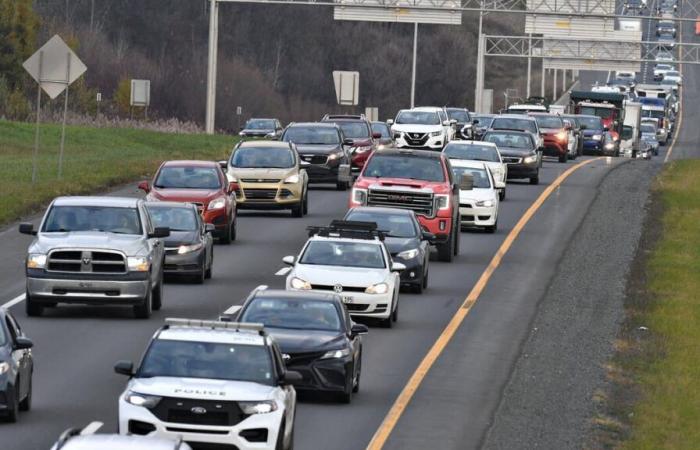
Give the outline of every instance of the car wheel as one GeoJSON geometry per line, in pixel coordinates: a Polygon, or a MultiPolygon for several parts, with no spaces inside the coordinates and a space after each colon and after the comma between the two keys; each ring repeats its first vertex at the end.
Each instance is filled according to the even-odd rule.
{"type": "MultiPolygon", "coordinates": [[[[428,288],[429,274],[429,269],[426,269],[422,282],[422,286],[424,290],[428,288]]],[[[427,259],[425,263],[426,265],[428,264],[427,259]]]]}
{"type": "Polygon", "coordinates": [[[453,254],[455,256],[459,255],[460,250],[461,230],[461,225],[459,222],[455,222],[458,224],[452,228],[460,230],[455,234],[453,254]]]}
{"type": "Polygon", "coordinates": [[[423,281],[422,280],[418,282],[411,285],[411,292],[417,294],[422,294],[424,289],[423,281]]]}
{"type": "Polygon", "coordinates": [[[303,210],[303,214],[308,214],[308,191],[306,191],[304,195],[303,210]]]}
{"type": "Polygon", "coordinates": [[[506,196],[506,188],[504,188],[499,191],[499,200],[501,201],[505,200],[506,196]]]}
{"type": "Polygon", "coordinates": [[[212,269],[214,257],[213,251],[213,247],[210,258],[210,261],[205,273],[205,278],[207,279],[211,279],[212,277],[212,269]]]}
{"type": "Polygon", "coordinates": [[[235,241],[237,237],[236,219],[234,217],[234,219],[231,224],[230,229],[230,231],[231,241],[235,241]]]}
{"type": "Polygon", "coordinates": [[[285,450],[284,443],[284,437],[286,426],[286,425],[283,418],[279,428],[277,440],[275,446],[275,450],[285,450]]]}
{"type": "Polygon", "coordinates": [[[537,176],[531,177],[530,178],[530,184],[533,185],[538,185],[539,183],[539,174],[535,175],[537,176]]]}
{"type": "Polygon", "coordinates": [[[358,358],[358,363],[357,361],[358,366],[355,378],[352,392],[354,393],[358,393],[360,388],[361,371],[362,367],[362,349],[360,349],[360,354],[358,358]]]}
{"type": "Polygon", "coordinates": [[[494,233],[497,231],[498,221],[496,220],[497,221],[493,224],[495,225],[485,227],[486,232],[489,233],[493,234],[494,233]]]}
{"type": "Polygon", "coordinates": [[[17,389],[13,387],[8,386],[6,391],[7,405],[5,412],[5,422],[15,423],[17,421],[18,411],[19,409],[17,389]]]}
{"type": "Polygon", "coordinates": [[[23,400],[19,402],[19,410],[22,411],[27,411],[31,410],[32,398],[32,393],[33,389],[32,382],[32,375],[30,372],[29,379],[29,388],[26,396],[23,400]]]}
{"type": "Polygon", "coordinates": [[[399,304],[399,300],[398,295],[394,298],[395,305],[394,309],[390,317],[391,321],[395,322],[394,323],[398,321],[399,304]]]}
{"type": "Polygon", "coordinates": [[[152,289],[148,288],[147,291],[146,297],[142,300],[141,304],[133,306],[133,310],[135,318],[142,319],[147,319],[151,316],[153,308],[153,296],[152,289]]]}
{"type": "Polygon", "coordinates": [[[44,307],[40,304],[36,303],[31,297],[28,292],[26,292],[25,301],[25,308],[27,316],[32,317],[38,317],[42,315],[44,307]]]}
{"type": "Polygon", "coordinates": [[[163,283],[164,275],[161,268],[160,276],[157,285],[153,291],[152,298],[152,310],[160,310],[162,306],[163,288],[163,283]]]}
{"type": "Polygon", "coordinates": [[[231,224],[223,229],[219,238],[219,242],[224,245],[228,245],[231,243],[232,239],[231,235],[231,231],[233,228],[233,224],[231,224]]]}
{"type": "Polygon", "coordinates": [[[561,163],[566,163],[568,159],[568,153],[566,153],[564,154],[559,156],[558,162],[559,161],[561,163]]]}
{"type": "Polygon", "coordinates": [[[206,277],[206,273],[205,262],[203,262],[201,267],[199,271],[196,275],[193,276],[192,280],[194,284],[203,284],[205,281],[206,277]]]}
{"type": "Polygon", "coordinates": [[[291,209],[291,215],[296,218],[302,218],[304,213],[303,198],[298,204],[293,206],[291,209]]]}
{"type": "Polygon", "coordinates": [[[349,183],[346,181],[340,182],[342,181],[338,181],[336,184],[336,190],[341,191],[345,191],[348,189],[349,183]]]}
{"type": "Polygon", "coordinates": [[[454,244],[455,234],[460,231],[454,227],[453,230],[450,234],[447,242],[441,243],[437,245],[438,255],[438,259],[443,262],[452,262],[454,254],[454,244]]]}

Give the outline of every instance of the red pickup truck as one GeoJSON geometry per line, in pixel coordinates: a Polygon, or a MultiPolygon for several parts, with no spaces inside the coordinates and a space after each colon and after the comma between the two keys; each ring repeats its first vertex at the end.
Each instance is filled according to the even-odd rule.
{"type": "Polygon", "coordinates": [[[388,207],[413,210],[417,216],[422,227],[434,235],[440,261],[450,262],[459,252],[460,229],[459,222],[459,187],[453,176],[448,159],[441,152],[405,149],[376,150],[369,158],[353,187],[349,203],[350,208],[361,206],[388,207]]]}

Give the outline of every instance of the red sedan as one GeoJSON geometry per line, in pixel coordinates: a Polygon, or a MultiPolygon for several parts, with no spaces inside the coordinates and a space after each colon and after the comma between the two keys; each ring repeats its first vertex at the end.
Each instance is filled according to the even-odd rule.
{"type": "Polygon", "coordinates": [[[147,181],[141,182],[138,187],[147,193],[147,201],[169,201],[195,203],[205,222],[215,225],[216,235],[221,243],[228,244],[236,238],[236,204],[232,188],[218,163],[207,161],[169,161],[162,164],[154,176],[152,184],[147,181]]]}

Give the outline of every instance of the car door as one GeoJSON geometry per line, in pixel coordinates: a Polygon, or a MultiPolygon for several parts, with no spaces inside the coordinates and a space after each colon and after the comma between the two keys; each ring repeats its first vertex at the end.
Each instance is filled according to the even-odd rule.
{"type": "Polygon", "coordinates": [[[213,237],[211,233],[206,230],[206,226],[200,214],[196,214],[196,218],[200,235],[200,241],[205,249],[204,268],[211,267],[213,255],[213,237]]]}
{"type": "Polygon", "coordinates": [[[361,356],[361,335],[352,335],[351,330],[354,323],[350,315],[342,301],[339,301],[339,303],[346,326],[347,335],[351,342],[351,346],[353,354],[353,378],[357,376],[358,370],[361,370],[361,364],[360,360],[361,356]]]}
{"type": "MultiPolygon", "coordinates": [[[[152,259],[152,266],[153,264],[152,276],[157,277],[161,273],[163,266],[165,252],[163,240],[157,238],[150,238],[145,241],[152,259]]],[[[143,219],[144,230],[147,235],[153,232],[154,228],[149,215],[142,203],[138,208],[143,219]]],[[[158,282],[158,278],[153,278],[152,281],[154,284],[158,282]]]]}
{"type": "Polygon", "coordinates": [[[21,381],[19,387],[19,400],[24,399],[27,395],[29,391],[31,372],[31,350],[27,349],[15,350],[14,347],[17,337],[24,337],[23,333],[19,325],[14,318],[9,312],[5,312],[5,317],[6,325],[10,334],[11,339],[13,343],[12,357],[18,369],[18,374],[21,381]]]}
{"type": "MultiPolygon", "coordinates": [[[[283,401],[285,405],[285,422],[288,426],[285,430],[285,434],[287,438],[292,432],[294,426],[294,422],[296,403],[296,391],[292,385],[284,384],[280,386],[284,394],[284,398],[283,401]]],[[[279,374],[282,375],[287,372],[286,366],[282,358],[282,354],[276,342],[272,342],[272,351],[275,365],[279,374]]]]}

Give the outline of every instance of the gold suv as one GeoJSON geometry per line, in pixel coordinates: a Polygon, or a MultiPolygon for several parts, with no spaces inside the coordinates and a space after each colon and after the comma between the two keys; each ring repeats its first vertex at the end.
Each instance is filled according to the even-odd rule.
{"type": "Polygon", "coordinates": [[[300,167],[305,163],[300,161],[295,145],[291,143],[278,141],[265,141],[258,140],[241,142],[235,146],[230,158],[226,163],[226,172],[232,191],[236,196],[237,209],[290,209],[294,217],[301,217],[308,212],[308,176],[305,170],[300,167]]]}

